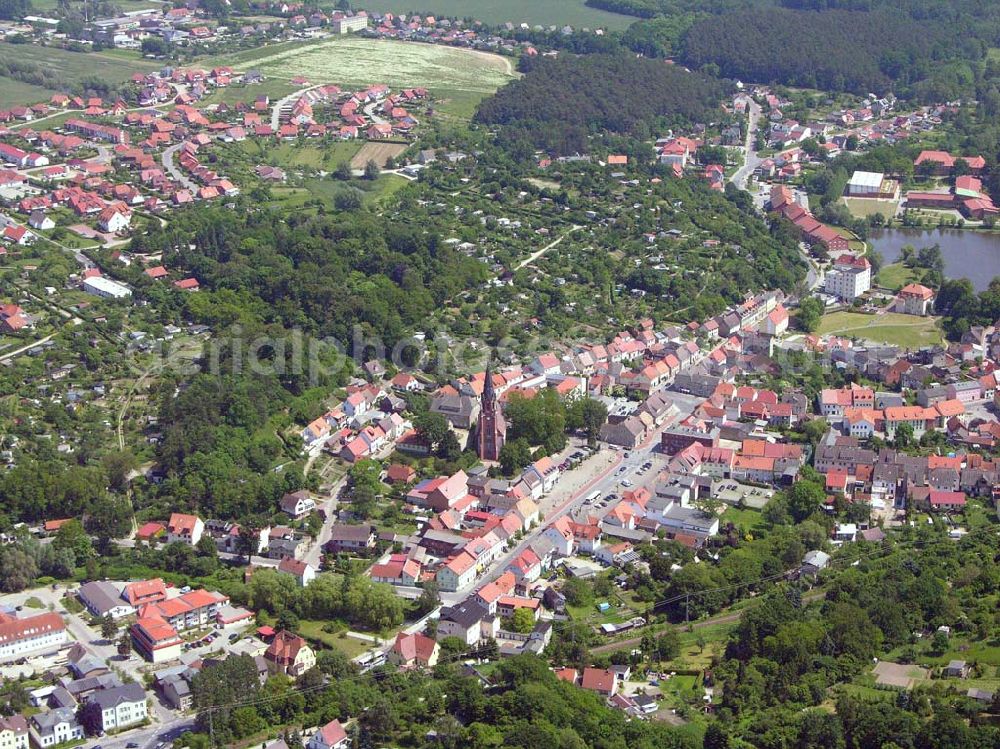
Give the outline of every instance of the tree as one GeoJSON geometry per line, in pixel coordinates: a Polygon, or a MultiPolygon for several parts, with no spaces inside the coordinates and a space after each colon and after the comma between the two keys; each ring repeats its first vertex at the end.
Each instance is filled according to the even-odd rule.
{"type": "Polygon", "coordinates": [[[421,594],[416,603],[417,611],[424,615],[432,611],[441,604],[441,600],[436,582],[432,580],[424,581],[421,594]]]}
{"type": "Polygon", "coordinates": [[[367,180],[375,180],[379,175],[381,170],[377,163],[373,160],[368,160],[364,169],[364,178],[367,180]]]}
{"type": "Polygon", "coordinates": [[[509,476],[517,474],[519,471],[532,462],[532,454],[527,440],[522,437],[518,439],[505,443],[500,450],[499,457],[500,469],[504,474],[509,476]]]}
{"type": "Polygon", "coordinates": [[[117,652],[123,656],[128,656],[132,651],[133,645],[130,633],[126,629],[117,642],[117,652]]]}
{"type": "Polygon", "coordinates": [[[730,740],[728,735],[722,727],[717,723],[713,722],[707,728],[703,740],[703,749],[730,749],[730,740]]]}
{"type": "Polygon", "coordinates": [[[82,524],[79,520],[74,518],[62,524],[52,542],[53,547],[57,549],[69,549],[73,551],[78,565],[84,564],[93,554],[93,545],[82,524]]]}
{"type": "Polygon", "coordinates": [[[914,431],[913,426],[909,423],[905,422],[900,424],[895,428],[894,437],[894,443],[897,448],[905,448],[911,445],[914,439],[914,431]]]}
{"type": "Polygon", "coordinates": [[[825,492],[823,487],[815,482],[804,480],[794,484],[787,492],[788,508],[795,522],[801,522],[819,510],[825,498],[825,492]]]}
{"type": "Polygon", "coordinates": [[[815,297],[810,296],[801,301],[797,318],[799,326],[806,332],[814,332],[818,327],[819,323],[824,311],[824,306],[821,300],[815,297]]]}
{"type": "Polygon", "coordinates": [[[349,181],[352,177],[352,172],[349,163],[345,161],[346,162],[340,162],[335,168],[333,172],[333,177],[338,180],[345,181],[349,181]]]}
{"type": "Polygon", "coordinates": [[[0,548],[0,589],[8,593],[21,591],[30,586],[38,575],[39,571],[34,557],[17,546],[0,548]]]}
{"type": "Polygon", "coordinates": [[[657,658],[662,661],[669,661],[675,659],[680,653],[680,641],[677,632],[674,628],[670,627],[662,632],[656,640],[655,647],[655,653],[657,658]]]}
{"type": "Polygon", "coordinates": [[[289,609],[282,610],[277,619],[275,628],[278,630],[286,630],[292,632],[297,631],[299,626],[299,618],[294,612],[289,609]]]}
{"type": "Polygon", "coordinates": [[[607,420],[607,408],[601,401],[588,397],[574,399],[566,406],[566,426],[568,430],[582,430],[586,434],[589,444],[595,444],[601,428],[607,420]]]}
{"type": "Polygon", "coordinates": [[[159,57],[166,56],[169,52],[170,48],[168,43],[162,38],[154,36],[150,36],[142,40],[141,49],[143,56],[150,56],[159,57]]]}
{"type": "Polygon", "coordinates": [[[100,735],[103,730],[103,724],[102,709],[99,703],[95,700],[89,700],[79,707],[77,711],[77,719],[83,729],[88,736],[95,736],[100,735]]]}
{"type": "Polygon", "coordinates": [[[432,450],[436,450],[442,441],[443,442],[450,430],[447,420],[442,414],[429,412],[425,412],[415,416],[413,420],[414,428],[418,435],[426,441],[432,450]]]}
{"type": "Polygon", "coordinates": [[[118,632],[118,626],[110,614],[106,614],[100,621],[100,631],[103,638],[110,641],[118,632]]]}
{"type": "Polygon", "coordinates": [[[932,651],[938,654],[942,654],[948,650],[950,644],[948,636],[944,631],[937,629],[932,638],[932,644],[931,642],[932,651]]]}
{"type": "Polygon", "coordinates": [[[237,537],[236,546],[237,552],[245,556],[246,560],[246,564],[250,564],[252,556],[256,554],[259,550],[261,532],[265,524],[258,516],[253,515],[247,517],[240,523],[237,537]]]}
{"type": "Polygon", "coordinates": [[[535,625],[535,619],[532,610],[527,608],[519,608],[514,611],[510,624],[512,631],[525,634],[530,633],[535,625]]]}

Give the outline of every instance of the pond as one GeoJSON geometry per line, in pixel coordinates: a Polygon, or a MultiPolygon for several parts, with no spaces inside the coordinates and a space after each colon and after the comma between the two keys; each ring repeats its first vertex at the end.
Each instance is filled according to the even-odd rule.
{"type": "Polygon", "coordinates": [[[886,265],[899,260],[901,247],[911,245],[918,249],[936,244],[940,245],[945,265],[945,276],[949,278],[969,278],[978,292],[987,288],[992,278],[1000,275],[1000,233],[989,233],[952,229],[889,229],[870,233],[869,241],[882,256],[886,265]]]}

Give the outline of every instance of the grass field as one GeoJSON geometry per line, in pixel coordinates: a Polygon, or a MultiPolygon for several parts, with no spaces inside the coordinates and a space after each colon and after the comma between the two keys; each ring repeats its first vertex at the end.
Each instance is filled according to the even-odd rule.
{"type": "Polygon", "coordinates": [[[913,348],[936,344],[942,342],[942,335],[935,318],[920,318],[913,316],[891,313],[880,315],[871,315],[849,312],[837,312],[824,316],[817,331],[819,335],[837,334],[846,337],[867,339],[874,342],[913,348]]]}
{"type": "Polygon", "coordinates": [[[895,216],[899,205],[899,201],[891,200],[856,198],[841,198],[852,215],[857,218],[865,218],[880,213],[887,218],[895,216]]]}
{"type": "Polygon", "coordinates": [[[748,508],[742,509],[735,507],[727,507],[720,518],[720,522],[723,526],[730,521],[743,532],[753,531],[758,526],[763,524],[761,512],[758,510],[748,508]]]}
{"type": "MultiPolygon", "coordinates": [[[[613,13],[586,6],[584,0],[385,0],[378,5],[379,10],[398,13],[421,12],[463,18],[469,17],[489,23],[496,24],[507,22],[562,26],[568,24],[576,28],[586,27],[591,28],[624,29],[637,19],[627,16],[613,13]]],[[[326,0],[332,7],[332,0],[326,0]]]]}
{"type": "Polygon", "coordinates": [[[910,268],[901,263],[895,263],[885,266],[880,269],[877,275],[877,282],[882,286],[891,289],[896,290],[909,283],[914,282],[919,283],[922,278],[922,271],[910,268]]]}
{"type": "MultiPolygon", "coordinates": [[[[16,61],[30,63],[54,75],[69,87],[80,84],[87,78],[95,78],[117,84],[128,79],[133,73],[158,68],[157,62],[141,59],[137,54],[127,57],[118,52],[98,52],[86,53],[70,52],[62,49],[32,45],[15,45],[0,43],[0,62],[16,61]]],[[[57,90],[31,86],[7,78],[0,78],[0,98],[6,107],[19,103],[33,103],[49,98],[57,90]]]]}
{"type": "Polygon", "coordinates": [[[247,154],[251,162],[272,163],[286,169],[292,169],[298,167],[309,167],[330,172],[343,162],[350,162],[362,147],[360,143],[354,141],[334,142],[321,146],[301,145],[285,142],[276,145],[257,140],[247,140],[234,145],[247,154]]]}
{"type": "Polygon", "coordinates": [[[383,83],[393,88],[426,87],[435,95],[435,109],[458,116],[470,117],[477,103],[516,76],[511,59],[497,55],[436,45],[355,38],[345,38],[293,45],[275,45],[265,54],[260,50],[214,58],[211,64],[228,64],[238,68],[256,67],[273,81],[288,81],[297,76],[304,76],[314,83],[334,83],[348,88],[383,83]]]}

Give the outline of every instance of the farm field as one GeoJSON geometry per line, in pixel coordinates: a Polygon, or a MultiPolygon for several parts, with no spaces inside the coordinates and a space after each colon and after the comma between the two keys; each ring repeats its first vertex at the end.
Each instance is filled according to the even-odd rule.
{"type": "Polygon", "coordinates": [[[942,335],[935,318],[919,318],[914,316],[891,313],[880,315],[871,315],[849,312],[837,312],[824,316],[817,331],[819,335],[837,334],[846,337],[867,339],[874,342],[913,348],[936,344],[942,342],[942,335]]]}
{"type": "MultiPolygon", "coordinates": [[[[32,45],[15,45],[0,43],[0,63],[15,61],[34,65],[41,71],[54,77],[67,87],[79,84],[89,78],[102,80],[114,84],[123,82],[136,72],[151,70],[158,68],[157,62],[142,59],[137,55],[128,59],[120,54],[70,52],[62,49],[32,45]]],[[[60,90],[37,86],[30,86],[3,76],[0,80],[0,96],[6,105],[21,103],[33,103],[49,97],[60,90]]]]}
{"type": "Polygon", "coordinates": [[[627,28],[635,19],[627,16],[588,7],[583,0],[419,0],[386,0],[379,5],[380,10],[401,13],[416,11],[463,18],[471,17],[492,24],[507,22],[562,26],[567,24],[576,27],[602,28],[620,30],[627,28]]]}
{"type": "Polygon", "coordinates": [[[407,145],[402,143],[368,142],[363,145],[350,161],[351,169],[364,169],[368,161],[374,161],[381,169],[390,158],[394,158],[406,150],[407,145]]]}
{"type": "MultiPolygon", "coordinates": [[[[393,88],[426,87],[435,95],[436,106],[446,114],[469,117],[480,100],[517,76],[512,61],[502,56],[437,45],[354,38],[342,38],[272,48],[269,54],[260,55],[260,50],[215,58],[210,64],[228,64],[240,69],[251,67],[258,69],[271,81],[288,81],[297,76],[303,76],[313,83],[328,82],[347,87],[384,83],[393,88]]],[[[247,93],[257,93],[252,87],[247,93]]]]}

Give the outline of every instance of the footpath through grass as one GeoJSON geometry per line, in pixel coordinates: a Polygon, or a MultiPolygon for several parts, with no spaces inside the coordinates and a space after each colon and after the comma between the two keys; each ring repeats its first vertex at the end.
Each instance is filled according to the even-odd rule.
{"type": "Polygon", "coordinates": [[[850,338],[859,338],[878,343],[903,347],[914,348],[938,344],[944,339],[936,318],[930,317],[924,318],[894,313],[875,315],[850,312],[835,312],[824,316],[817,331],[819,335],[837,335],[850,338]]]}

